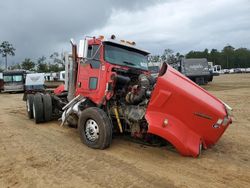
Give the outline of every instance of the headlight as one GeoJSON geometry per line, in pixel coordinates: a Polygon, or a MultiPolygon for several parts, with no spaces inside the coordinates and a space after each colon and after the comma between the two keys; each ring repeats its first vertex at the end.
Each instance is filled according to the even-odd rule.
{"type": "Polygon", "coordinates": [[[217,121],[213,126],[213,128],[217,128],[216,129],[220,127],[223,121],[222,119],[218,119],[217,121]]]}
{"type": "Polygon", "coordinates": [[[218,119],[217,123],[215,124],[220,125],[221,125],[223,121],[222,119],[218,119]]]}
{"type": "Polygon", "coordinates": [[[225,126],[229,124],[231,120],[230,117],[226,116],[226,117],[223,118],[225,119],[218,119],[216,123],[216,124],[213,125],[214,128],[218,128],[222,125],[223,126],[225,126]]]}

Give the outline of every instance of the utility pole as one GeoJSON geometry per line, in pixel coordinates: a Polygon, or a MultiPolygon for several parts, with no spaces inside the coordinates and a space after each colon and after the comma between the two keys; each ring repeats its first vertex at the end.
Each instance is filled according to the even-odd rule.
{"type": "Polygon", "coordinates": [[[228,63],[228,54],[227,57],[227,70],[229,68],[228,63]]]}

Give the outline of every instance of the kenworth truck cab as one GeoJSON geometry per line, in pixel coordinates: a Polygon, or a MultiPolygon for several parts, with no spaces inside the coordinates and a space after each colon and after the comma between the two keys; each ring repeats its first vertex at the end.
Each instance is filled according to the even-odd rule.
{"type": "Polygon", "coordinates": [[[48,121],[55,117],[61,116],[62,125],[67,124],[78,129],[80,137],[83,143],[92,148],[99,149],[104,149],[110,146],[113,133],[128,134],[132,137],[148,143],[163,142],[169,142],[176,148],[179,153],[185,156],[190,156],[197,157],[200,153],[202,148],[208,148],[215,144],[232,121],[229,114],[231,109],[229,106],[206,91],[164,62],[157,78],[152,77],[147,67],[148,52],[137,47],[134,42],[122,40],[117,40],[113,34],[110,39],[106,39],[102,36],[98,37],[86,38],[80,41],[79,50],[72,39],[72,53],[70,57],[64,59],[70,59],[66,62],[65,79],[65,85],[60,86],[51,94],[38,93],[34,95],[29,95],[27,101],[27,110],[30,118],[34,118],[36,123],[48,121]]]}

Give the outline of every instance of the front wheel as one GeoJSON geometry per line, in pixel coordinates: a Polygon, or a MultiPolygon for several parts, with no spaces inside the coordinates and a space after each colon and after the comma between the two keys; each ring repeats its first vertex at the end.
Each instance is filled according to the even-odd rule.
{"type": "Polygon", "coordinates": [[[112,128],[110,120],[107,115],[103,110],[96,107],[90,107],[84,110],[83,110],[80,116],[78,124],[78,128],[82,142],[88,146],[89,147],[96,149],[104,149],[110,146],[112,138],[112,128]]]}

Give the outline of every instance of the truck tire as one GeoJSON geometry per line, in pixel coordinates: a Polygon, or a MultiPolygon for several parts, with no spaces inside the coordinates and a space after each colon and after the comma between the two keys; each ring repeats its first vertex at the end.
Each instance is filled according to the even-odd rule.
{"type": "Polygon", "coordinates": [[[33,119],[34,118],[33,113],[33,105],[34,95],[32,94],[28,94],[27,97],[26,102],[26,106],[27,112],[29,119],[33,119]]]}
{"type": "Polygon", "coordinates": [[[86,145],[89,147],[96,149],[104,149],[110,146],[112,138],[112,126],[110,122],[110,120],[107,115],[102,109],[95,107],[90,107],[84,110],[83,110],[80,116],[78,124],[78,128],[80,135],[81,141],[86,145]]]}
{"type": "Polygon", "coordinates": [[[50,95],[48,94],[44,94],[46,95],[42,95],[43,108],[44,112],[44,121],[47,122],[51,120],[52,116],[52,100],[50,95]]]}
{"type": "Polygon", "coordinates": [[[43,106],[42,95],[39,93],[38,93],[34,95],[33,106],[33,113],[34,119],[36,124],[40,123],[44,121],[44,110],[43,106]]]}

